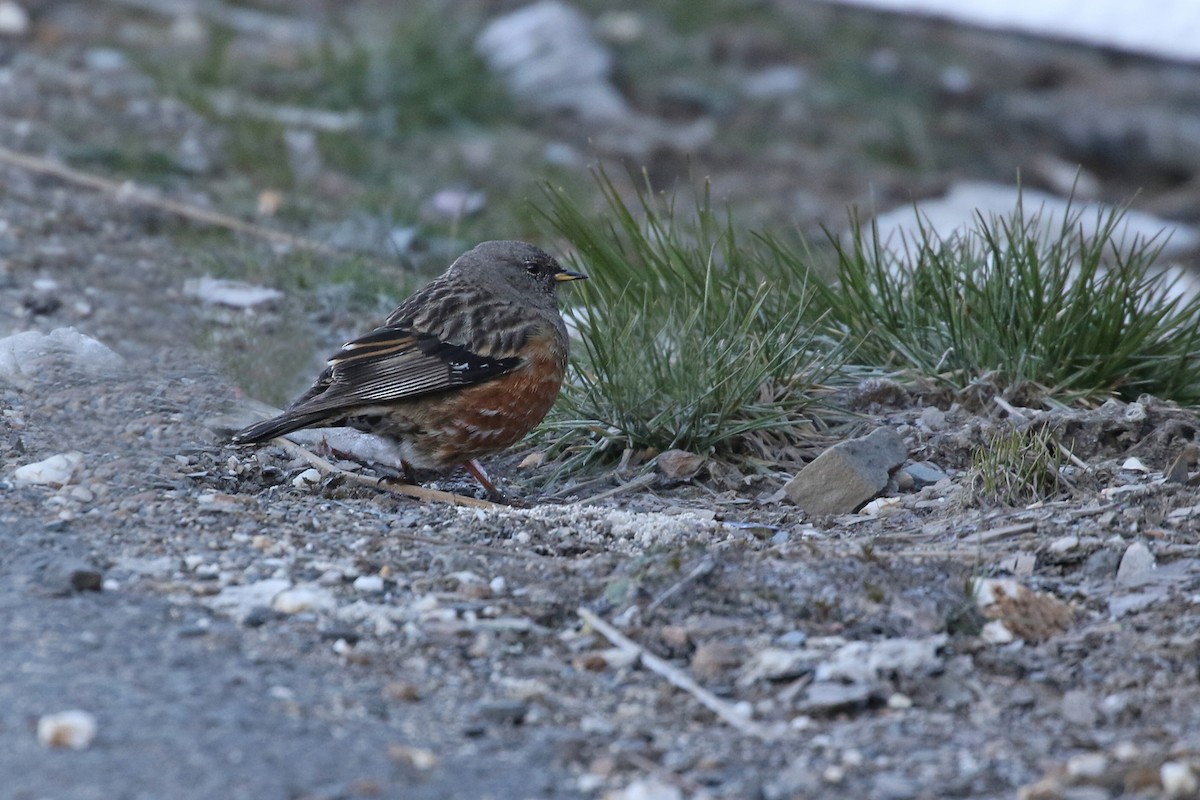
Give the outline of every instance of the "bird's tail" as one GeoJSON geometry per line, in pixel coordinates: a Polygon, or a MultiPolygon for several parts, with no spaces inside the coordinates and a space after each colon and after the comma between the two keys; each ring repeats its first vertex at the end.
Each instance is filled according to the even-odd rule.
{"type": "Polygon", "coordinates": [[[235,433],[232,437],[233,444],[255,444],[305,428],[327,426],[331,423],[328,412],[291,413],[286,412],[279,416],[253,424],[235,433]]]}

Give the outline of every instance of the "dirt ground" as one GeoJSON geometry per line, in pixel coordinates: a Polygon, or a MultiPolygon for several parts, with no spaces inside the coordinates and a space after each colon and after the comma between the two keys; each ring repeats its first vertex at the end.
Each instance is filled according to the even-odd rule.
{"type": "MultiPolygon", "coordinates": [[[[1200,796],[1200,490],[1164,477],[1200,431],[1195,415],[1152,399],[1046,416],[1075,456],[1069,498],[1019,509],[968,503],[962,491],[969,452],[1007,411],[927,396],[869,409],[862,427],[890,426],[904,438],[911,462],[930,462],[949,476],[926,486],[894,486],[877,512],[811,520],[780,496],[788,474],[702,474],[694,482],[659,482],[588,503],[616,480],[539,490],[518,465],[528,448],[493,461],[491,471],[525,506],[491,511],[427,504],[336,479],[304,480],[307,464],[277,446],[246,450],[226,445],[230,414],[245,413],[224,354],[246,331],[294,345],[297,376],[361,322],[335,292],[314,306],[294,296],[262,311],[219,310],[185,294],[185,282],[207,271],[194,223],[9,163],[0,171],[0,334],[73,328],[115,350],[121,362],[45,347],[0,367],[0,798],[43,798],[681,798],[1095,798],[1200,796]],[[96,737],[80,750],[38,742],[45,716],[74,708],[93,715],[96,737]],[[80,455],[62,488],[19,481],[16,468],[67,452],[80,455]],[[651,654],[642,658],[584,619],[590,613],[651,654]]],[[[38,154],[79,153],[66,145],[131,136],[205,143],[220,140],[220,125],[187,111],[132,68],[101,76],[80,37],[66,34],[5,43],[0,96],[0,145],[38,154]]],[[[1156,67],[1043,44],[1050,60],[1097,84],[1156,67]]],[[[1186,174],[1150,166],[1141,206],[1193,219],[1180,194],[1186,174]]],[[[837,208],[866,191],[825,152],[807,190],[837,208]]],[[[967,156],[917,182],[895,170],[877,175],[890,197],[979,172],[967,156]]],[[[175,177],[163,191],[188,202],[204,202],[212,174],[175,177]]],[[[735,187],[781,170],[765,158],[722,166],[735,187]]],[[[1001,142],[988,158],[1003,167],[1019,161],[1033,134],[1001,142]]],[[[35,4],[66,32],[88,4],[35,4]]],[[[271,258],[265,244],[240,240],[211,246],[271,258]]],[[[1114,193],[1138,178],[1122,164],[1105,185],[1114,193]]],[[[1014,72],[1033,44],[1010,42],[1014,72]]],[[[452,477],[440,487],[472,492],[469,482],[452,477]]]]}

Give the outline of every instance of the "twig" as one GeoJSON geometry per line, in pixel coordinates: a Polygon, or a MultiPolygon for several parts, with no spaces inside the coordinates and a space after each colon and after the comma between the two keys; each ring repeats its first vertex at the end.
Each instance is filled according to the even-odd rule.
{"type": "Polygon", "coordinates": [[[625,483],[587,498],[576,501],[573,505],[589,505],[629,491],[633,491],[650,486],[657,480],[657,475],[650,471],[625,483]]]}
{"type": "Polygon", "coordinates": [[[580,607],[576,612],[583,621],[606,638],[612,644],[627,654],[637,656],[646,668],[664,678],[674,686],[690,694],[700,703],[732,727],[742,733],[768,741],[775,739],[777,735],[763,725],[748,718],[731,704],[701,686],[686,673],[648,651],[588,609],[580,607]]]}
{"type": "Polygon", "coordinates": [[[1056,442],[1057,446],[1061,453],[1073,464],[1086,473],[1090,473],[1094,472],[1093,468],[1077,456],[1068,448],[1060,442],[1056,442]]]}
{"type": "Polygon", "coordinates": [[[676,596],[685,589],[713,572],[716,566],[716,562],[711,555],[706,555],[697,566],[650,602],[642,612],[644,616],[649,616],[667,601],[676,596]]]}
{"type": "Polygon", "coordinates": [[[74,185],[113,195],[115,199],[171,213],[189,220],[230,230],[274,243],[327,255],[337,255],[337,250],[309,239],[244,221],[232,216],[197,206],[157,196],[129,182],[123,183],[81,171],[52,160],[24,153],[0,146],[0,163],[18,167],[42,175],[53,177],[74,185]]]}
{"type": "Polygon", "coordinates": [[[278,443],[294,455],[303,459],[313,467],[327,474],[335,474],[349,481],[377,489],[405,495],[426,501],[439,502],[460,506],[467,506],[488,509],[496,509],[505,507],[496,503],[443,491],[430,489],[414,485],[398,483],[368,476],[342,469],[305,448],[283,437],[276,437],[273,441],[278,443]]]}
{"type": "Polygon", "coordinates": [[[1035,531],[1038,527],[1038,521],[1028,521],[994,528],[966,536],[963,541],[973,544],[982,544],[1005,538],[1035,531]]]}
{"type": "Polygon", "coordinates": [[[1024,423],[1029,421],[1029,419],[1022,410],[1018,409],[1003,398],[999,396],[995,396],[992,401],[1010,415],[1010,418],[1019,423],[1024,423]]]}

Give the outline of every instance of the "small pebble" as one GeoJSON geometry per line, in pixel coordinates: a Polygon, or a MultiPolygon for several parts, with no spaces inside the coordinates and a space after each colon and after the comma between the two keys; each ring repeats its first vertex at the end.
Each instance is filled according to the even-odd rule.
{"type": "Polygon", "coordinates": [[[364,593],[373,594],[383,593],[385,586],[385,582],[383,578],[377,575],[363,575],[355,579],[353,583],[353,587],[356,591],[364,593]]]}
{"type": "Polygon", "coordinates": [[[293,486],[302,489],[310,489],[321,482],[321,474],[316,468],[308,468],[297,475],[292,481],[293,486]]]}
{"type": "Polygon", "coordinates": [[[272,609],[285,614],[294,614],[311,611],[319,611],[332,609],[337,605],[331,594],[323,588],[306,586],[298,586],[283,591],[274,597],[272,604],[272,609]]]}
{"type": "Polygon", "coordinates": [[[1061,554],[1078,547],[1079,543],[1079,537],[1072,535],[1068,535],[1057,538],[1047,546],[1047,551],[1052,553],[1061,554]]]}
{"type": "Polygon", "coordinates": [[[1194,797],[1200,789],[1200,782],[1189,764],[1181,761],[1167,761],[1160,767],[1160,781],[1162,785],[1164,796],[1168,798],[1187,798],[1194,797]]]}
{"type": "Polygon", "coordinates": [[[1103,775],[1108,765],[1108,760],[1105,754],[1097,752],[1080,754],[1072,757],[1067,761],[1066,768],[1067,775],[1073,778],[1096,778],[1103,775]]]}
{"type": "Polygon", "coordinates": [[[38,743],[46,747],[56,747],[83,750],[90,746],[97,733],[97,720],[91,713],[80,710],[70,710],[42,716],[38,721],[37,728],[38,743]]]}

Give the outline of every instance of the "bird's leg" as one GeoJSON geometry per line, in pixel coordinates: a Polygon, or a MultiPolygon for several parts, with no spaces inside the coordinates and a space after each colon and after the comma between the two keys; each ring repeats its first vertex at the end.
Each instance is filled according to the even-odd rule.
{"type": "Polygon", "coordinates": [[[507,500],[506,496],[500,491],[495,486],[490,480],[483,468],[477,460],[472,459],[468,461],[463,465],[467,472],[473,476],[484,488],[490,499],[497,500],[503,502],[507,500]]]}
{"type": "Polygon", "coordinates": [[[401,464],[405,479],[409,484],[418,485],[418,483],[414,469],[410,463],[402,459],[401,464]]]}

